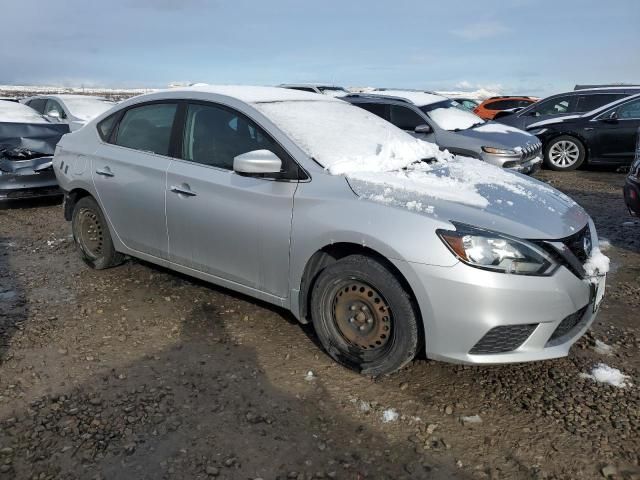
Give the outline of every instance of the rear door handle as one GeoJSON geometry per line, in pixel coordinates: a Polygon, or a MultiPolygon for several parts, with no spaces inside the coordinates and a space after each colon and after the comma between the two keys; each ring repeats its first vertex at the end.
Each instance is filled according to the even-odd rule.
{"type": "Polygon", "coordinates": [[[177,194],[188,196],[197,196],[196,192],[192,191],[190,188],[187,184],[184,184],[180,186],[171,186],[170,189],[173,192],[177,194]]]}
{"type": "Polygon", "coordinates": [[[108,166],[107,166],[102,169],[100,169],[96,170],[96,174],[107,177],[113,177],[114,175],[108,166]]]}

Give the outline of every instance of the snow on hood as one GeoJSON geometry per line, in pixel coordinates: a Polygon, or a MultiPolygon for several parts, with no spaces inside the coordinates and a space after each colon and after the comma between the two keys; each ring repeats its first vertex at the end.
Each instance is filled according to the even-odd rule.
{"type": "Polygon", "coordinates": [[[8,101],[0,101],[0,122],[17,123],[30,123],[45,124],[50,123],[45,118],[32,108],[26,105],[20,103],[8,101]]]}
{"type": "Polygon", "coordinates": [[[493,166],[481,161],[464,157],[455,157],[447,152],[441,152],[436,145],[415,138],[367,111],[343,102],[291,102],[259,103],[253,105],[274,122],[311,157],[319,163],[331,174],[345,176],[354,191],[363,198],[435,216],[447,220],[452,219],[528,238],[561,238],[576,232],[588,222],[588,216],[573,200],[548,185],[525,176],[493,166]]]}
{"type": "Polygon", "coordinates": [[[489,121],[479,126],[474,128],[475,131],[489,133],[503,133],[507,134],[518,133],[523,133],[523,131],[517,128],[507,125],[491,121],[489,121]]]}

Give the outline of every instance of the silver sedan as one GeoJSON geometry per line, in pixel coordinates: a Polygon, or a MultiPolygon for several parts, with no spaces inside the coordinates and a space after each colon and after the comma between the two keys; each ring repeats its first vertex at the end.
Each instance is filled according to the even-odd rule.
{"type": "Polygon", "coordinates": [[[84,261],[98,270],[120,264],[127,254],[287,308],[303,323],[312,322],[323,347],[337,362],[370,375],[386,374],[401,368],[423,349],[429,358],[465,363],[500,363],[538,360],[564,356],[593,321],[602,298],[608,259],[600,253],[595,227],[584,210],[564,194],[536,180],[471,159],[456,157],[408,134],[371,113],[334,98],[298,91],[264,87],[209,86],[160,92],[131,98],[88,123],[86,127],[63,137],[54,157],[55,174],[66,195],[65,214],[84,261]]]}

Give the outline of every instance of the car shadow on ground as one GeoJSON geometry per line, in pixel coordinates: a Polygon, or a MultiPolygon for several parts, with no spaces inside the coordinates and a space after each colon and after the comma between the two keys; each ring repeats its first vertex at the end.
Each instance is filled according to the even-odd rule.
{"type": "Polygon", "coordinates": [[[13,238],[5,234],[0,234],[0,363],[4,362],[9,351],[12,338],[18,329],[22,328],[29,315],[28,306],[25,297],[25,292],[21,284],[20,278],[15,273],[10,262],[10,252],[15,244],[13,238]]]}
{"type": "Polygon", "coordinates": [[[422,451],[416,453],[411,442],[394,442],[380,432],[348,419],[343,406],[332,401],[321,378],[306,382],[294,395],[274,386],[265,372],[253,348],[240,344],[227,330],[225,317],[216,305],[191,302],[192,306],[180,325],[180,332],[170,343],[156,350],[147,343],[134,349],[134,358],[102,360],[93,371],[72,366],[72,353],[59,359],[59,369],[68,370],[66,386],[49,385],[49,393],[0,418],[0,442],[10,478],[112,478],[116,479],[203,478],[245,479],[250,478],[348,478],[441,479],[468,478],[446,458],[436,458],[422,451]]]}
{"type": "Polygon", "coordinates": [[[49,197],[26,199],[3,201],[0,202],[0,210],[14,209],[37,208],[45,206],[49,206],[61,204],[63,201],[63,195],[49,197]]]}

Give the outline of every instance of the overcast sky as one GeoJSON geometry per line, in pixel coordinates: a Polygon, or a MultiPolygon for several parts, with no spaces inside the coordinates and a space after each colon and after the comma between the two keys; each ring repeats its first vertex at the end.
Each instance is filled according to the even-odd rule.
{"type": "Polygon", "coordinates": [[[2,0],[2,39],[0,43],[0,84],[52,84],[72,86],[159,87],[178,81],[217,83],[276,84],[283,82],[330,82],[347,86],[386,86],[437,89],[501,88],[505,93],[542,95],[574,88],[575,83],[620,82],[640,82],[640,0],[535,0],[485,1],[469,0],[424,1],[420,0],[318,2],[279,0],[140,0],[97,2],[89,0],[2,0]]]}

